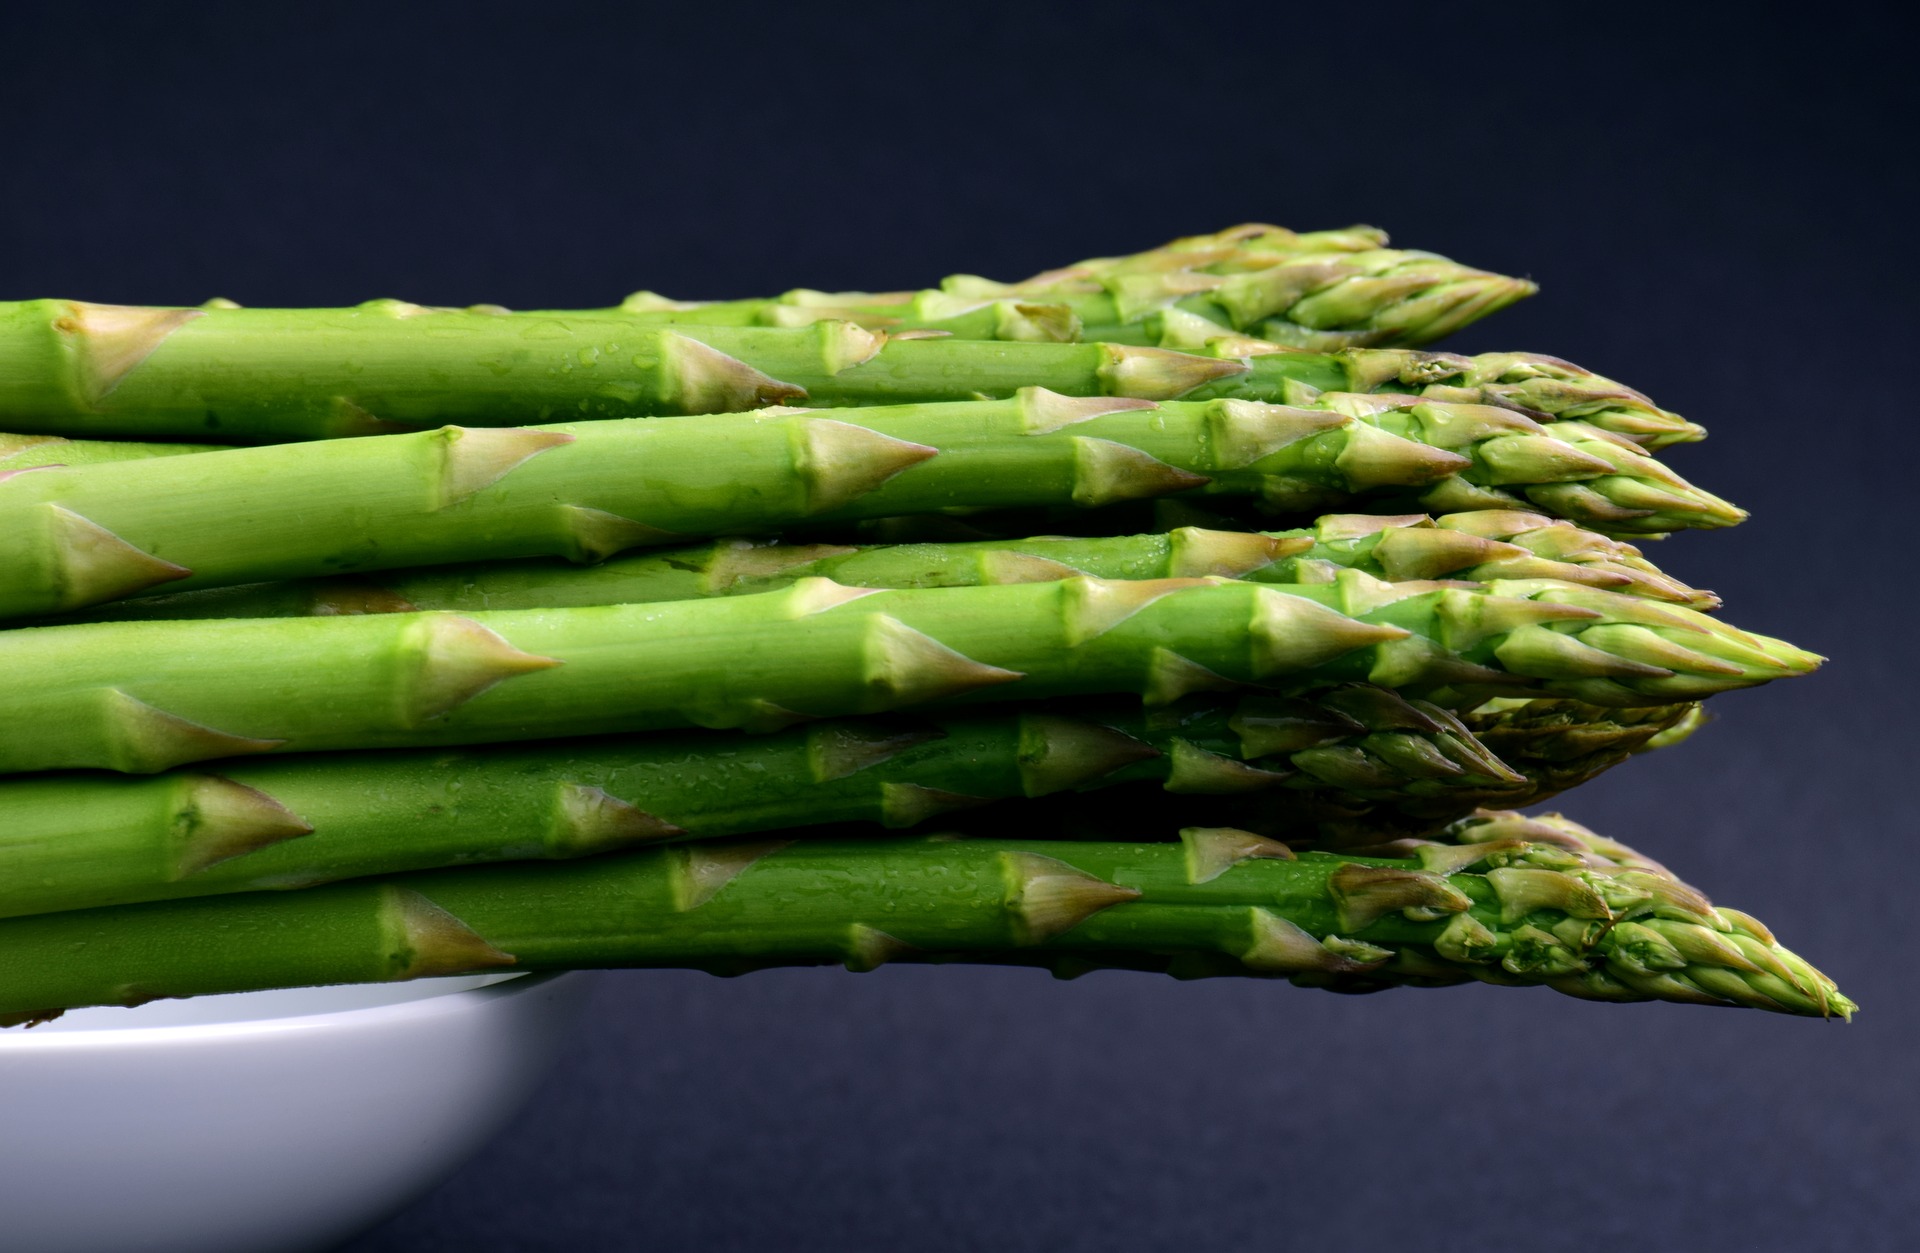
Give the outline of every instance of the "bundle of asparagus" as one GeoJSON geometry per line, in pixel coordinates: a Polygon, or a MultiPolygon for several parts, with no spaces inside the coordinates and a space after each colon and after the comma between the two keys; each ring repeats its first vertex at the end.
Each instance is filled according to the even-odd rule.
{"type": "Polygon", "coordinates": [[[1629,540],[1739,523],[1745,513],[1682,478],[1655,454],[1703,432],[1635,391],[1549,356],[1436,354],[1419,347],[1534,290],[1531,283],[1388,247],[1370,228],[1300,234],[1256,224],[1003,283],[958,275],[925,292],[791,292],[769,299],[690,303],[642,292],[609,309],[517,313],[376,301],[353,309],[131,308],[42,299],[1,307],[0,472],[0,1023],[158,997],[491,970],[668,965],[732,973],[777,964],[954,961],[1282,978],[1349,991],[1459,983],[1539,984],[1595,1000],[1661,999],[1846,1017],[1853,1003],[1746,914],[1717,907],[1662,866],[1562,818],[1515,813],[1699,727],[1706,697],[1812,670],[1819,658],[1712,617],[1719,599],[1661,571],[1629,540]]]}

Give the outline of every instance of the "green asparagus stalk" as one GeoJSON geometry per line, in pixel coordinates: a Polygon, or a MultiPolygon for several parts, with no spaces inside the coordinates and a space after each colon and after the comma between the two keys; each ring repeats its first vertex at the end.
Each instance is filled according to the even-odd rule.
{"type": "Polygon", "coordinates": [[[1292,237],[1285,249],[1274,249],[1274,235],[1220,247],[1162,250],[1096,267],[1087,263],[1010,285],[963,274],[947,278],[937,289],[880,293],[795,290],[771,299],[685,302],[644,291],[628,297],[615,312],[660,325],[801,326],[832,319],[886,331],[935,330],[970,339],[1051,340],[1088,339],[1139,344],[1155,342],[1149,329],[1166,310],[1214,325],[1222,335],[1245,331],[1290,346],[1324,351],[1380,345],[1418,345],[1431,342],[1538,290],[1532,282],[1465,267],[1433,253],[1381,249],[1325,248],[1319,238],[1292,237]]]}
{"type": "MultiPolygon", "coordinates": [[[[1039,821],[1069,837],[1100,839],[1118,823],[1140,821],[1166,826],[1185,821],[1240,828],[1299,847],[1336,852],[1400,856],[1392,842],[1409,838],[1430,838],[1482,806],[1515,807],[1537,805],[1616,766],[1691,720],[1700,706],[1688,703],[1631,709],[1605,709],[1570,701],[1496,701],[1459,717],[1478,744],[1499,746],[1499,758],[1516,773],[1513,780],[1461,776],[1446,786],[1418,785],[1405,777],[1406,766],[1362,742],[1317,747],[1284,784],[1266,791],[1173,796],[1125,780],[1097,793],[1051,796],[1028,802],[1023,821],[1039,821]]],[[[967,814],[945,820],[982,834],[1000,834],[988,810],[976,825],[967,814]]]]}
{"type": "Polygon", "coordinates": [[[770,730],[808,718],[886,711],[941,700],[999,700],[1130,692],[1153,704],[1242,684],[1297,688],[1309,682],[1366,681],[1452,706],[1500,695],[1559,695],[1610,706],[1673,703],[1810,670],[1819,658],[1683,608],[1545,580],[1466,585],[1385,582],[1351,569],[1325,585],[1266,585],[1211,579],[1105,581],[1082,577],[1044,583],[873,592],[812,578],[779,592],[707,600],[565,609],[50,626],[0,633],[0,772],[97,767],[139,774],[221,756],[268,752],[428,746],[697,726],[770,730]]]}
{"type": "Polygon", "coordinates": [[[1241,358],[1216,338],[1206,355],[1122,344],[989,342],[888,335],[839,321],[798,328],[658,326],[601,314],[508,316],[382,301],[333,310],[125,308],[46,299],[0,305],[0,421],[20,431],[76,436],[262,443],[396,432],[456,420],[470,426],[514,426],[525,422],[728,412],[805,400],[816,406],[869,406],[1007,396],[1029,385],[1078,396],[1286,401],[1317,390],[1411,392],[1442,385],[1445,399],[1486,398],[1603,427],[1618,419],[1685,435],[1694,428],[1623,388],[1548,359],[1511,355],[1469,359],[1384,349],[1324,354],[1273,350],[1241,358]]]}
{"type": "MultiPolygon", "coordinates": [[[[1338,512],[1276,514],[1256,497],[1188,492],[1111,503],[1091,508],[1056,506],[940,512],[795,525],[779,533],[787,544],[895,545],[1006,542],[1046,536],[1098,538],[1169,532],[1185,527],[1232,532],[1269,532],[1277,526],[1303,527],[1323,517],[1349,516],[1338,512]]],[[[1554,548],[1573,550],[1572,563],[1583,565],[1610,559],[1665,578],[1644,556],[1645,550],[1627,542],[1667,538],[1667,534],[1604,535],[1535,509],[1468,509],[1449,513],[1424,509],[1416,494],[1386,488],[1351,503],[1369,510],[1362,517],[1447,517],[1486,519],[1487,538],[1507,539],[1549,559],[1554,548]],[[1558,534],[1508,526],[1504,520],[1529,516],[1562,527],[1558,534]],[[1609,552],[1580,543],[1581,537],[1598,537],[1609,552]]],[[[1700,607],[1714,596],[1707,591],[1685,598],[1676,587],[1667,598],[1700,607]]]]}
{"type": "MultiPolygon", "coordinates": [[[[1033,339],[1066,342],[1079,338],[1082,326],[1072,309],[1060,303],[1035,303],[1061,297],[1101,297],[1119,275],[1184,271],[1227,272],[1305,258],[1336,258],[1343,253],[1379,252],[1386,245],[1386,234],[1368,226],[1301,234],[1267,224],[1248,224],[1211,235],[1188,237],[1136,254],[1091,259],[1047,271],[1016,284],[997,284],[969,275],[951,276],[936,290],[878,292],[826,292],[799,288],[777,297],[722,301],[680,301],[649,291],[635,292],[614,309],[588,311],[623,314],[664,324],[755,326],[805,326],[821,320],[849,321],[875,330],[930,329],[976,339],[1033,339]],[[988,297],[971,294],[971,289],[986,286],[996,290],[988,297]]],[[[537,310],[535,316],[572,315],[577,311],[537,310]]]]}
{"type": "Polygon", "coordinates": [[[773,591],[807,577],[826,577],[851,586],[902,588],[1035,582],[1086,574],[1101,578],[1142,579],[1214,575],[1270,583],[1317,583],[1336,579],[1339,569],[1355,569],[1390,580],[1441,578],[1469,581],[1541,577],[1703,608],[1717,608],[1718,598],[1663,575],[1629,546],[1535,515],[1492,510],[1431,519],[1421,516],[1324,515],[1311,527],[1291,531],[1242,533],[1183,526],[1165,534],[1094,538],[1048,536],[1012,541],[860,546],[759,544],[739,539],[631,555],[584,567],[548,560],[504,562],[191,591],[122,601],[63,621],[262,618],[441,610],[458,612],[660,602],[773,591]],[[1490,531],[1530,541],[1531,547],[1490,538],[1490,531]],[[1541,549],[1571,560],[1539,557],[1541,549]]]}
{"type": "Polygon", "coordinates": [[[1509,511],[1480,511],[1440,516],[1327,514],[1309,526],[1285,531],[1225,531],[1181,525],[1161,534],[1088,537],[1050,535],[1023,539],[888,545],[761,545],[738,538],[695,548],[633,555],[591,569],[565,572],[555,563],[505,568],[479,566],[381,579],[376,585],[422,608],[509,607],[499,596],[552,605],[576,577],[586,584],[605,579],[605,593],[580,591],[601,603],[617,599],[676,599],[768,589],[812,574],[864,586],[952,586],[1090,575],[1129,579],[1212,575],[1275,583],[1328,583],[1344,568],[1391,580],[1435,578],[1482,582],[1518,578],[1548,578],[1701,608],[1717,607],[1717,597],[1664,575],[1630,546],[1538,515],[1509,511]],[[520,577],[540,583],[538,590],[519,588],[520,577]],[[411,590],[419,590],[427,600],[412,602],[411,590]]]}
{"type": "Polygon", "coordinates": [[[1238,495],[1277,509],[1304,510],[1375,490],[1409,491],[1446,506],[1508,508],[1522,494],[1576,520],[1624,530],[1730,525],[1745,514],[1684,482],[1649,455],[1568,421],[1545,428],[1505,409],[1426,402],[1376,413],[1338,408],[1074,399],[1029,389],[1013,400],[861,410],[859,424],[815,411],[511,429],[467,429],[30,472],[0,483],[0,618],[65,612],[171,585],[178,590],[363,570],[548,555],[584,560],[687,538],[926,511],[1048,505],[1087,507],[1178,492],[1238,495]]]}
{"type": "Polygon", "coordinates": [[[1155,712],[1107,700],[921,718],[839,719],[765,736],[720,732],[607,738],[464,752],[340,753],[245,761],[145,778],[62,775],[0,781],[0,917],[235,891],[295,888],[342,879],[491,861],[566,858],[653,843],[841,823],[870,822],[897,829],[1001,799],[1064,795],[1136,781],[1184,797],[1260,793],[1281,804],[1292,791],[1324,792],[1350,798],[1463,796],[1450,816],[1468,813],[1485,797],[1524,795],[1526,778],[1482,749],[1464,725],[1446,710],[1365,685],[1346,685],[1306,698],[1195,699],[1155,712]]]}
{"type": "MultiPolygon", "coordinates": [[[[1049,294],[1098,295],[1117,275],[1187,271],[1225,274],[1286,263],[1302,257],[1337,257],[1341,254],[1374,253],[1386,248],[1386,232],[1368,226],[1300,233],[1265,223],[1247,223],[1214,233],[1180,238],[1139,253],[1089,259],[1050,269],[1016,283],[1000,284],[971,275],[957,275],[943,281],[942,291],[989,285],[1024,301],[1049,294]]],[[[888,315],[881,309],[908,303],[920,292],[827,292],[799,289],[779,297],[728,301],[676,301],[649,291],[636,292],[615,309],[595,311],[641,313],[672,312],[663,305],[710,311],[713,325],[787,325],[799,320],[799,315],[768,310],[822,307],[844,307],[850,315],[836,320],[858,320],[851,314],[871,312],[880,318],[888,315]]]]}
{"type": "Polygon", "coordinates": [[[1191,976],[1254,974],[1350,991],[1467,981],[1541,985],[1599,1000],[1667,1000],[1846,1018],[1856,1008],[1825,976],[1777,943],[1761,924],[1654,870],[1615,865],[1522,838],[1472,839],[1420,848],[1413,859],[1365,859],[1306,853],[1233,829],[1185,828],[1178,843],[1088,843],[994,839],[705,843],[556,863],[526,863],[427,872],[284,893],[249,893],[0,920],[0,1023],[40,1022],[72,1007],[287,986],[382,981],[467,972],[616,966],[695,967],[728,974],[769,966],[843,963],[860,971],[891,961],[1017,962],[1046,965],[1067,976],[1109,964],[1191,976]]]}
{"type": "MultiPolygon", "coordinates": [[[[1067,342],[1082,338],[1148,344],[1142,326],[1168,308],[1192,318],[1211,319],[1221,334],[1256,327],[1290,343],[1332,349],[1359,345],[1427,343],[1536,290],[1530,282],[1467,268],[1432,254],[1387,250],[1384,233],[1365,227],[1301,234],[1265,224],[1250,224],[1207,236],[1190,237],[1138,254],[1078,262],[1017,283],[998,283],[970,275],[952,275],[936,289],[884,292],[828,292],[799,288],[777,297],[722,301],[680,301],[649,291],[636,292],[615,308],[583,312],[621,315],[653,325],[799,327],[830,319],[886,331],[935,331],[964,338],[1067,342]]],[[[583,311],[538,310],[529,316],[579,318],[583,311]]],[[[485,305],[469,311],[507,313],[498,305],[485,305]]]]}

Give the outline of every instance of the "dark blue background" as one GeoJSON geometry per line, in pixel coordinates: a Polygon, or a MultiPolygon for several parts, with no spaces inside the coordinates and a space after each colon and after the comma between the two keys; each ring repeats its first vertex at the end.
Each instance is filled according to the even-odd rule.
{"type": "Polygon", "coordinates": [[[0,38],[0,291],[109,301],[335,305],[387,294],[435,304],[602,305],[641,285],[686,297],[923,284],[957,268],[1003,277],[1257,217],[1308,229],[1372,221],[1404,243],[1541,279],[1544,294],[1460,338],[1460,347],[1548,350],[1632,382],[1714,429],[1711,442],[1670,455],[1680,470],[1755,510],[1750,525],[1663,545],[1662,563],[1727,595],[1729,616],[1834,656],[1819,677],[1716,701],[1722,720],[1694,741],[1596,782],[1566,808],[1765,919],[1865,1005],[1853,1027],[1667,1006],[1607,1007],[1490,987],[1348,999],[1272,985],[968,970],[610,975],[571,1057],[505,1139],[350,1251],[733,1249],[1209,1249],[1864,1250],[1912,1247],[1916,1202],[1912,671],[1915,280],[1911,36],[1887,5],[1710,21],[1705,6],[888,6],[602,6],[549,3],[429,6],[13,5],[0,38]]]}

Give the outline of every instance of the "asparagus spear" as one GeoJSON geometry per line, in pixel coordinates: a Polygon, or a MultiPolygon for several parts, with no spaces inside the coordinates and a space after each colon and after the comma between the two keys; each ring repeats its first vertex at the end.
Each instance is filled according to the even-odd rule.
{"type": "MultiPolygon", "coordinates": [[[[1080,338],[1081,324],[1070,307],[1034,302],[1062,297],[1098,297],[1106,291],[1104,284],[1123,274],[1207,270],[1220,271],[1277,264],[1286,259],[1378,251],[1387,243],[1384,232],[1366,227],[1301,234],[1266,224],[1249,224],[1210,235],[1183,238],[1141,253],[1092,259],[1045,271],[1019,283],[998,285],[971,275],[952,275],[936,290],[878,292],[826,292],[799,288],[776,297],[721,301],[680,301],[651,291],[636,291],[614,309],[589,312],[619,313],[663,324],[758,326],[800,326],[823,320],[849,321],[873,329],[936,329],[967,338],[1069,341],[1080,338]],[[970,288],[992,286],[992,296],[969,295],[970,288]]],[[[574,311],[537,310],[534,315],[570,314],[574,311]]]]}
{"type": "Polygon", "coordinates": [[[1313,390],[1411,392],[1441,385],[1445,399],[1484,398],[1605,426],[1620,420],[1682,437],[1696,429],[1623,388],[1549,359],[1510,354],[1471,359],[1384,349],[1322,354],[1254,344],[1243,358],[1217,337],[1205,355],[1144,346],[1097,343],[1000,343],[887,335],[840,321],[795,328],[656,326],[604,314],[508,316],[377,301],[343,310],[126,308],[44,299],[0,305],[0,420],[18,430],[59,435],[259,443],[395,432],[455,419],[472,426],[506,426],[535,421],[728,412],[802,400],[821,406],[864,406],[1008,396],[1028,385],[1079,396],[1283,401],[1313,390]]]}
{"type": "Polygon", "coordinates": [[[836,823],[875,822],[894,829],[996,800],[1062,794],[1138,781],[1184,797],[1259,792],[1281,805],[1294,790],[1336,794],[1351,800],[1460,795],[1453,817],[1486,798],[1527,795],[1527,778],[1480,748],[1466,727],[1446,710],[1365,685],[1344,685],[1308,698],[1197,698],[1151,713],[1109,700],[919,718],[839,719],[761,737],[722,732],[609,738],[463,752],[339,753],[246,762],[144,778],[49,776],[0,782],[0,917],[243,890],[303,887],[321,882],[488,861],[572,857],[642,844],[836,823]]]}
{"type": "MultiPolygon", "coordinates": [[[[1146,785],[1123,781],[1094,793],[1049,796],[1024,803],[1023,820],[1071,837],[1101,839],[1118,824],[1141,821],[1170,828],[1183,822],[1240,828],[1293,845],[1343,853],[1392,855],[1395,840],[1430,837],[1482,806],[1514,807],[1535,805],[1605,772],[1690,722],[1700,707],[1692,702],[1632,709],[1606,709],[1571,701],[1494,701],[1459,718],[1481,745],[1498,745],[1500,758],[1519,778],[1507,782],[1484,776],[1454,778],[1448,786],[1414,785],[1403,776],[1420,765],[1424,752],[1403,762],[1384,760],[1407,745],[1384,745],[1379,750],[1353,744],[1318,746],[1293,763],[1302,772],[1273,790],[1173,796],[1146,785]]],[[[967,813],[945,820],[982,834],[1001,834],[989,810],[975,824],[967,813]]]]}
{"type": "Polygon", "coordinates": [[[785,525],[938,510],[1056,504],[1082,507],[1188,491],[1259,498],[1268,507],[1299,510],[1390,487],[1445,504],[1502,507],[1518,503],[1510,488],[1575,519],[1626,530],[1730,525],[1746,515],[1688,484],[1632,445],[1610,443],[1579,423],[1538,424],[1506,409],[1427,402],[1377,413],[1322,407],[1073,399],[1030,388],[1013,400],[861,410],[859,424],[812,411],[510,429],[468,429],[31,472],[0,484],[0,617],[66,612],[172,584],[180,590],[349,571],[543,555],[590,559],[694,536],[782,529],[785,525]]]}
{"type": "Polygon", "coordinates": [[[1130,692],[1158,705],[1197,691],[1363,680],[1452,704],[1500,695],[1560,695],[1607,705],[1667,704],[1810,670],[1819,658],[1682,608],[1540,579],[1473,586],[1384,582],[1350,569],[1329,584],[1280,586],[1207,579],[1105,581],[1082,577],[1046,583],[873,592],[812,578],[779,592],[708,600],[568,609],[53,626],[0,633],[0,773],[90,766],[141,774],[214,757],[266,752],[424,746],[696,726],[769,730],[807,718],[878,712],[944,699],[997,700],[1130,692]]]}
{"type": "Polygon", "coordinates": [[[1250,534],[1181,526],[1165,534],[1087,538],[1045,536],[1021,540],[862,546],[761,544],[739,539],[624,556],[586,567],[548,560],[505,562],[189,591],[114,603],[63,622],[220,618],[261,618],[439,610],[521,609],[660,602],[771,591],[807,577],[827,577],[852,586],[903,588],[1045,581],[1079,574],[1127,579],[1214,575],[1271,583],[1326,583],[1344,567],[1391,579],[1440,578],[1474,581],[1542,577],[1703,608],[1717,608],[1718,598],[1662,574],[1629,546],[1535,515],[1491,511],[1441,516],[1325,515],[1308,528],[1250,534]],[[1489,538],[1496,531],[1524,544],[1489,538]]]}
{"type": "MultiPolygon", "coordinates": [[[[1387,250],[1384,233],[1365,227],[1301,234],[1265,224],[1250,224],[1207,236],[1189,237],[1136,255],[1083,261],[1015,283],[1000,283],[970,275],[951,275],[934,290],[878,292],[792,290],[777,297],[719,301],[680,301],[647,290],[633,293],[614,309],[530,312],[540,317],[616,314],[643,325],[800,327],[823,321],[844,321],[880,331],[935,331],[969,339],[1069,342],[1084,338],[1140,344],[1154,342],[1144,331],[1166,309],[1212,322],[1221,334],[1249,329],[1296,346],[1335,349],[1353,346],[1428,343],[1537,290],[1531,282],[1468,268],[1431,253],[1387,250]]],[[[469,312],[507,313],[498,305],[484,305],[469,312]]],[[[206,307],[238,308],[231,301],[206,307]]]]}
{"type": "MultiPolygon", "coordinates": [[[[1525,353],[1491,353],[1473,357],[1427,352],[1364,350],[1316,354],[1242,336],[1231,336],[1206,319],[1184,318],[1175,310],[1149,316],[1143,324],[1157,347],[1223,358],[1274,358],[1249,364],[1250,377],[1240,379],[1233,389],[1214,384],[1203,391],[1237,390],[1244,398],[1300,402],[1319,390],[1343,390],[1394,395],[1418,395],[1434,400],[1494,404],[1518,409],[1544,421],[1576,419],[1654,451],[1676,443],[1704,438],[1704,428],[1656,405],[1641,393],[1557,358],[1525,353]]],[[[395,428],[395,423],[361,430],[347,422],[329,434],[381,433],[395,428]]],[[[1120,371],[1109,371],[1110,390],[1126,390],[1120,371]]],[[[22,440],[23,436],[0,436],[0,440],[22,440]]],[[[823,403],[840,403],[830,394],[823,403]]]]}
{"type": "MultiPolygon", "coordinates": [[[[1137,253],[1089,259],[1046,270],[1016,283],[997,283],[971,275],[955,275],[943,281],[942,289],[989,285],[1023,299],[1060,291],[1081,295],[1100,293],[1116,275],[1189,271],[1225,274],[1282,264],[1297,257],[1371,253],[1384,249],[1389,241],[1385,232],[1369,226],[1299,233],[1272,224],[1246,223],[1214,233],[1177,238],[1166,244],[1137,253]]],[[[902,304],[918,292],[824,293],[803,289],[775,298],[712,302],[680,302],[646,291],[635,293],[614,311],[652,312],[661,304],[688,304],[715,311],[715,316],[732,325],[781,324],[779,314],[764,319],[760,312],[770,306],[902,304]]]]}
{"type": "Polygon", "coordinates": [[[1462,266],[1435,254],[1378,248],[1265,250],[1243,245],[1188,252],[1175,250],[1120,262],[1098,273],[1079,266],[1010,285],[963,274],[947,278],[937,289],[879,293],[795,290],[771,299],[700,302],[674,300],[649,291],[633,293],[615,311],[651,324],[793,327],[834,319],[886,331],[935,330],[970,339],[1069,341],[1083,339],[1140,344],[1156,342],[1164,311],[1206,321],[1225,336],[1243,330],[1286,345],[1323,351],[1379,345],[1417,345],[1431,342],[1538,290],[1533,283],[1462,266]]]}
{"type": "Polygon", "coordinates": [[[1763,926],[1655,870],[1626,867],[1521,838],[1476,839],[1471,831],[1400,860],[1305,854],[1231,828],[1185,828],[1180,843],[1088,843],[994,839],[705,843],[558,863],[527,863],[438,871],[282,893],[250,893],[0,920],[0,1023],[41,1022],[66,1008],[304,984],[383,981],[480,970],[685,965],[727,974],[774,965],[842,963],[862,971],[889,961],[1021,962],[1046,965],[1067,976],[1109,964],[1193,976],[1229,974],[1275,977],[1351,991],[1468,980],[1537,985],[1603,1001],[1660,999],[1846,1018],[1856,1007],[1823,975],[1775,942],[1763,926]]]}

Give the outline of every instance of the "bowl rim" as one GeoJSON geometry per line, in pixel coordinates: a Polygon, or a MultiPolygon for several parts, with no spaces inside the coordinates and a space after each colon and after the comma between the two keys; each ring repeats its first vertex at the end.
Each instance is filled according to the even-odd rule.
{"type": "MultiPolygon", "coordinates": [[[[227,994],[194,998],[171,998],[155,1004],[178,1005],[182,999],[206,1003],[218,1016],[199,1021],[146,1024],[130,1021],[127,1026],[97,1025],[97,1021],[58,1019],[39,1027],[0,1031],[0,1058],[14,1058],[27,1053],[197,1044],[276,1034],[353,1031],[372,1028],[398,1021],[473,1012],[493,1003],[532,992],[574,972],[529,971],[429,978],[408,981],[227,994]],[[302,991],[321,992],[325,1001],[347,1001],[303,1012],[273,1013],[255,999],[302,991]],[[353,1006],[348,988],[367,991],[371,1003],[353,1006]]],[[[95,1007],[116,1014],[138,1015],[140,1008],[95,1007]]],[[[92,1008],[72,1013],[92,1014],[92,1008]]]]}

